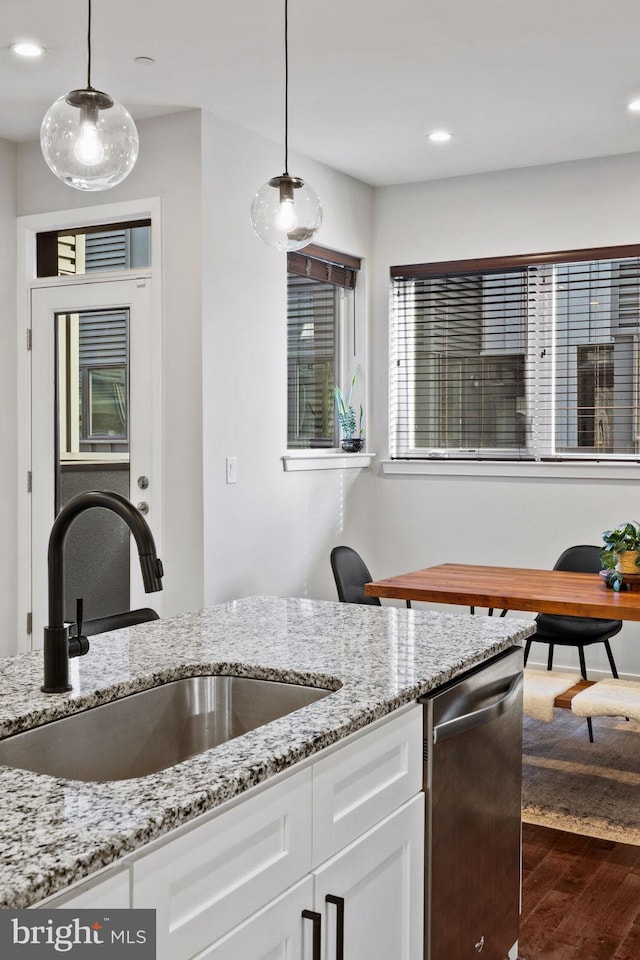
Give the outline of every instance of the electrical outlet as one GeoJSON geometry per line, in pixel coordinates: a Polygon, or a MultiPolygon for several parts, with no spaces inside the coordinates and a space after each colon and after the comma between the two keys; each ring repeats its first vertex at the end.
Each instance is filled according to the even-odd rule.
{"type": "Polygon", "coordinates": [[[226,457],[226,484],[233,484],[237,483],[238,475],[237,457],[226,457]]]}

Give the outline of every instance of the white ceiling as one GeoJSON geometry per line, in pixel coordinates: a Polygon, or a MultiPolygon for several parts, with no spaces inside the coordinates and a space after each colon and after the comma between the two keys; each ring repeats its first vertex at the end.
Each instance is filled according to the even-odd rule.
{"type": "MultiPolygon", "coordinates": [[[[625,103],[640,95],[640,2],[635,0],[393,0],[289,0],[290,147],[375,186],[600,156],[640,151],[640,116],[625,111],[625,103]],[[430,144],[424,134],[440,126],[450,130],[455,138],[445,145],[430,144]]],[[[93,0],[93,85],[122,101],[136,120],[198,106],[280,143],[283,137],[283,0],[93,0]],[[154,66],[139,66],[135,57],[153,57],[154,66]]],[[[0,136],[17,141],[36,139],[43,114],[54,99],[86,82],[86,0],[0,0],[0,136]],[[39,40],[47,52],[38,60],[20,60],[9,48],[13,41],[26,38],[39,40]]]]}

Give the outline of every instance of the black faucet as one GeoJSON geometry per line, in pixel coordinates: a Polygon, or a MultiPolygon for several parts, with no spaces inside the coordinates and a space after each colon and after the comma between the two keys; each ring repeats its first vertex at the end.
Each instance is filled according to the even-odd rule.
{"type": "Polygon", "coordinates": [[[162,590],[163,569],[161,560],[157,557],[155,543],[150,528],[141,513],[125,498],[115,493],[103,491],[89,491],[77,495],[64,506],[56,517],[50,534],[48,550],[48,595],[49,625],[44,628],[44,683],[41,689],[46,693],[62,693],[70,690],[69,675],[69,658],[86,654],[89,648],[89,640],[81,635],[81,625],[78,621],[78,635],[70,638],[69,627],[64,625],[64,576],[63,553],[64,542],[69,528],[76,516],[93,507],[102,507],[116,513],[126,522],[137,543],[142,575],[146,594],[162,590]]]}

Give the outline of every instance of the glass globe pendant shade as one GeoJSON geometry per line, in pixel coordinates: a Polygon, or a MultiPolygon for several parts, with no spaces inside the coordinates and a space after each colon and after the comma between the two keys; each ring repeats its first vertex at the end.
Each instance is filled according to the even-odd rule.
{"type": "Polygon", "coordinates": [[[274,177],[262,186],[254,197],[251,207],[251,220],[253,228],[258,237],[268,245],[282,252],[299,249],[310,243],[322,223],[322,208],[318,197],[313,188],[300,179],[285,173],[278,177],[274,177]]]}
{"type": "Polygon", "coordinates": [[[139,143],[136,127],[127,110],[117,101],[108,95],[90,88],[74,90],[58,99],[47,112],[42,121],[40,137],[43,155],[52,172],[66,184],[84,191],[101,191],[115,186],[125,179],[135,164],[138,155],[139,143]]]}

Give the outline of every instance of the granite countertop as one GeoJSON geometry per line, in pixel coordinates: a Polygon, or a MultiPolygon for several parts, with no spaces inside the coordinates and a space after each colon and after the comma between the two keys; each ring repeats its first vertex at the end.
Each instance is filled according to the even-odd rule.
{"type": "Polygon", "coordinates": [[[208,672],[306,683],[331,689],[335,692],[310,705],[164,771],[133,780],[93,783],[55,778],[0,766],[0,907],[23,908],[57,892],[383,716],[530,635],[534,622],[310,600],[253,597],[91,638],[90,653],[71,662],[72,692],[60,695],[41,694],[43,659],[39,651],[0,660],[0,738],[166,681],[208,672]]]}

